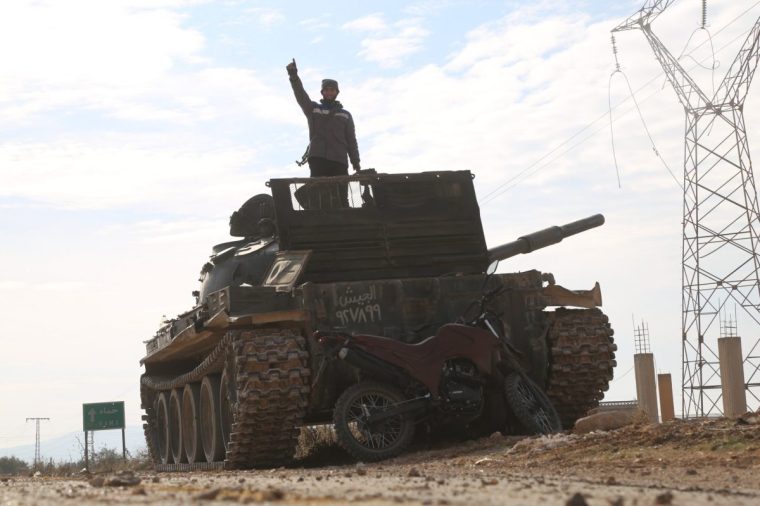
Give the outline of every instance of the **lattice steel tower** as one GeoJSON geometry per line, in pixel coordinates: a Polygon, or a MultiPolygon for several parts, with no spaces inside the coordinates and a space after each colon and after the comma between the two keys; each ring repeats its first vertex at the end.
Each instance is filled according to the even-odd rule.
{"type": "Polygon", "coordinates": [[[50,420],[49,418],[39,417],[27,417],[26,420],[27,422],[31,420],[35,421],[36,428],[35,443],[35,452],[34,459],[33,468],[36,469],[40,463],[41,459],[40,450],[40,421],[46,420],[50,420]]]}
{"type": "MultiPolygon", "coordinates": [[[[760,215],[744,120],[744,102],[759,59],[760,17],[755,23],[723,80],[712,98],[708,97],[652,31],[651,24],[674,0],[648,0],[641,9],[612,31],[641,29],[685,110],[685,127],[682,265],[682,408],[684,417],[704,416],[721,412],[721,389],[717,349],[721,310],[730,302],[742,308],[751,326],[760,326],[760,258],[758,254],[760,215]]],[[[756,407],[760,397],[760,362],[757,329],[753,335],[743,335],[745,373],[748,402],[756,407]]]]}

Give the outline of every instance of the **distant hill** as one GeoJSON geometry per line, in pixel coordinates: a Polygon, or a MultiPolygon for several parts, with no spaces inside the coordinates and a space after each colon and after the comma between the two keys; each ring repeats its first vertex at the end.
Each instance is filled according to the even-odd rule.
{"type": "MultiPolygon", "coordinates": [[[[52,458],[54,462],[79,460],[83,454],[84,435],[82,431],[69,433],[55,438],[41,441],[40,450],[42,460],[47,461],[52,458]]],[[[95,452],[105,447],[115,449],[120,452],[122,448],[121,430],[109,430],[94,432],[95,452]]],[[[125,431],[125,440],[127,451],[132,455],[146,448],[142,426],[126,426],[125,431]]],[[[0,448],[0,457],[8,457],[13,456],[31,463],[34,459],[34,444],[13,447],[0,448]]]]}

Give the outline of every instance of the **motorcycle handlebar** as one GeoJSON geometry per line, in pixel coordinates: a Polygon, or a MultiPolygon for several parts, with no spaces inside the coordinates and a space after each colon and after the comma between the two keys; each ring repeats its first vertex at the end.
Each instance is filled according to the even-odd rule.
{"type": "Polygon", "coordinates": [[[491,276],[490,274],[486,276],[483,284],[482,293],[480,298],[472,301],[467,307],[459,318],[457,318],[457,322],[473,326],[477,326],[478,319],[484,314],[486,307],[491,300],[502,293],[505,289],[502,283],[490,290],[487,289],[488,281],[491,276]],[[474,308],[478,309],[478,313],[471,317],[469,317],[474,308]]]}

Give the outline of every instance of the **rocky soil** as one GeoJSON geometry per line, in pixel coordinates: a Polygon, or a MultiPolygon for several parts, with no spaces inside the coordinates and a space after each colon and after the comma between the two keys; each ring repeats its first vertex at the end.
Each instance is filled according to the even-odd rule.
{"type": "Polygon", "coordinates": [[[335,446],[320,446],[293,467],[263,470],[180,473],[133,472],[71,477],[0,477],[0,505],[21,505],[184,504],[227,504],[231,502],[293,505],[320,504],[393,504],[604,505],[708,505],[719,504],[760,505],[760,421],[757,416],[738,421],[724,420],[673,422],[657,425],[642,424],[581,435],[565,433],[547,437],[520,438],[497,435],[460,444],[436,443],[431,449],[422,444],[399,458],[376,464],[353,463],[335,446]]]}

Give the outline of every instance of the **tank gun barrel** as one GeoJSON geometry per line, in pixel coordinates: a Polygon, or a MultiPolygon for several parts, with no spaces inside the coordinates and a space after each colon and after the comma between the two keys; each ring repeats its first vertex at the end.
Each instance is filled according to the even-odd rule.
{"type": "Polygon", "coordinates": [[[567,237],[583,232],[602,225],[605,221],[604,216],[600,214],[596,214],[589,217],[560,226],[553,226],[521,237],[514,241],[497,246],[488,250],[489,261],[503,260],[517,255],[531,252],[560,242],[567,237]]]}

